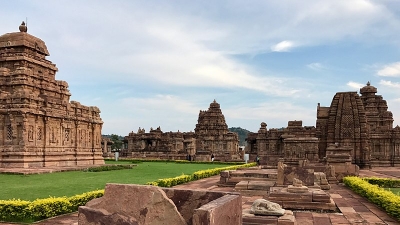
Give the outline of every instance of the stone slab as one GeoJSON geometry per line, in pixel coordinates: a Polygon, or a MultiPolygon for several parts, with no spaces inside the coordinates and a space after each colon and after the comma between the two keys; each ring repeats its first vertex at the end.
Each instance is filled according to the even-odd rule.
{"type": "MultiPolygon", "coordinates": [[[[242,200],[240,195],[226,195],[222,197],[208,203],[195,210],[192,221],[192,225],[219,225],[223,224],[236,225],[242,225],[242,200]]],[[[171,223],[165,223],[168,224],[173,224],[171,223]]]]}
{"type": "Polygon", "coordinates": [[[329,195],[323,191],[321,190],[316,190],[312,192],[312,201],[315,202],[324,202],[328,203],[332,201],[329,195]]]}
{"type": "Polygon", "coordinates": [[[248,184],[248,188],[246,189],[253,190],[265,190],[269,191],[270,187],[274,186],[275,182],[276,181],[249,181],[248,184]]]}
{"type": "Polygon", "coordinates": [[[235,186],[235,190],[248,190],[248,183],[250,182],[246,181],[242,181],[238,182],[235,186]]]}

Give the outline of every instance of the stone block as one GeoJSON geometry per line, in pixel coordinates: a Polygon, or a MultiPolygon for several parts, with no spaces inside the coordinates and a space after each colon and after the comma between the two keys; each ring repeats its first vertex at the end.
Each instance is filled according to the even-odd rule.
{"type": "Polygon", "coordinates": [[[158,225],[167,224],[188,225],[177,209],[173,201],[166,196],[165,192],[158,187],[153,186],[118,184],[106,184],[105,193],[103,197],[91,201],[86,204],[86,207],[79,207],[79,214],[78,218],[79,224],[84,225],[113,224],[119,224],[120,220],[133,222],[125,224],[136,224],[147,225],[147,224],[158,225]]]}
{"type": "Polygon", "coordinates": [[[267,190],[267,191],[271,188],[269,187],[273,187],[275,183],[274,181],[250,181],[249,180],[247,189],[250,190],[267,190]]]}
{"type": "Polygon", "coordinates": [[[168,188],[161,188],[166,193],[167,197],[171,199],[174,203],[180,213],[187,223],[191,225],[192,218],[195,211],[198,208],[229,193],[224,192],[220,192],[204,191],[196,191],[184,189],[168,188]]]}
{"type": "Polygon", "coordinates": [[[245,210],[243,211],[243,215],[242,222],[243,220],[243,225],[248,225],[263,224],[274,225],[278,225],[278,216],[263,216],[251,214],[249,210],[245,210]]]}
{"type": "Polygon", "coordinates": [[[228,178],[229,176],[229,171],[221,171],[220,174],[220,176],[224,178],[228,178]]]}
{"type": "Polygon", "coordinates": [[[316,190],[312,192],[312,201],[315,202],[323,202],[327,203],[331,202],[331,199],[329,195],[323,191],[322,190],[318,191],[320,190],[316,190]]]}
{"type": "Polygon", "coordinates": [[[305,210],[317,210],[336,211],[337,209],[336,205],[332,200],[330,203],[316,202],[307,202],[287,201],[283,201],[282,204],[282,208],[288,209],[305,210]]]}
{"type": "Polygon", "coordinates": [[[284,215],[278,218],[278,225],[297,225],[296,218],[294,216],[293,212],[289,210],[286,210],[284,215]]]}
{"type": "Polygon", "coordinates": [[[250,182],[246,181],[241,181],[235,185],[235,190],[247,190],[248,188],[248,183],[250,182]]]}
{"type": "Polygon", "coordinates": [[[220,178],[219,184],[220,182],[220,184],[224,184],[227,183],[228,179],[229,178],[221,177],[220,178]]]}
{"type": "Polygon", "coordinates": [[[298,193],[291,193],[284,189],[280,189],[282,190],[275,192],[271,192],[268,198],[268,200],[275,202],[278,201],[288,201],[307,202],[312,202],[312,192],[298,193]]]}
{"type": "MultiPolygon", "coordinates": [[[[242,225],[242,200],[240,195],[226,195],[222,197],[208,203],[195,210],[192,221],[192,225],[220,225],[224,224],[235,225],[242,225]]],[[[172,223],[163,223],[166,224],[174,224],[172,223]]]]}
{"type": "Polygon", "coordinates": [[[308,187],[304,186],[299,186],[289,185],[287,189],[288,192],[293,193],[304,193],[308,192],[308,187]]]}

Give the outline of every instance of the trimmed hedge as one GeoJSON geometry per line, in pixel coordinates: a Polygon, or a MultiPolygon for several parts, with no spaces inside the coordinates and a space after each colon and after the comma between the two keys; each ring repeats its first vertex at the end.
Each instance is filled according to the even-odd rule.
{"type": "Polygon", "coordinates": [[[25,201],[17,199],[7,200],[0,200],[0,221],[10,221],[14,222],[19,221],[35,221],[52,217],[73,212],[77,210],[79,206],[84,205],[89,201],[96,198],[103,196],[105,190],[97,190],[70,197],[51,197],[44,199],[39,199],[32,201],[25,201]]]}
{"type": "Polygon", "coordinates": [[[157,181],[147,182],[146,185],[150,185],[164,187],[171,187],[180,184],[186,183],[192,181],[210,177],[216,175],[218,175],[221,171],[228,170],[237,170],[235,169],[240,168],[251,167],[256,166],[256,163],[247,163],[249,164],[238,165],[219,168],[203,170],[192,173],[194,174],[188,175],[183,175],[172,178],[158,179],[157,181]]]}
{"type": "Polygon", "coordinates": [[[367,198],[371,202],[381,207],[390,215],[394,217],[400,221],[400,196],[398,196],[393,193],[382,188],[377,185],[372,184],[367,181],[367,179],[363,179],[358,177],[343,177],[343,183],[350,188],[355,192],[360,195],[367,198]]]}
{"type": "Polygon", "coordinates": [[[134,165],[106,165],[108,166],[91,167],[84,170],[86,172],[99,172],[106,171],[117,170],[128,169],[132,169],[132,166],[134,165]]]}

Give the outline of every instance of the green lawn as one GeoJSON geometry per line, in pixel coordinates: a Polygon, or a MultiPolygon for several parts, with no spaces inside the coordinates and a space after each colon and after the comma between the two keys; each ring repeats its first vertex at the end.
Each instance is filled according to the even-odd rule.
{"type": "MultiPolygon", "coordinates": [[[[123,183],[142,184],[162,178],[166,178],[178,176],[184,174],[191,174],[196,171],[227,166],[223,164],[183,164],[171,162],[142,162],[132,169],[119,170],[99,172],[86,172],[80,171],[64,172],[30,175],[18,175],[0,174],[0,199],[5,200],[15,198],[25,200],[33,200],[39,198],[46,198],[50,196],[67,196],[67,197],[98,189],[104,189],[106,183],[123,183]]],[[[115,163],[111,161],[106,163],[115,163]]],[[[123,164],[126,162],[119,162],[123,164]]]]}
{"type": "Polygon", "coordinates": [[[390,191],[399,196],[400,196],[400,188],[384,188],[389,191],[390,191]]]}

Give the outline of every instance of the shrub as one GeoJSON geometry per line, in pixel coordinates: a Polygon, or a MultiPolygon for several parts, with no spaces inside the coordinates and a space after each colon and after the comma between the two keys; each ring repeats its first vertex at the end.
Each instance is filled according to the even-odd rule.
{"type": "Polygon", "coordinates": [[[237,165],[226,167],[211,169],[203,170],[195,172],[191,175],[183,175],[176,177],[172,178],[158,179],[157,181],[147,182],[146,185],[150,185],[164,187],[171,187],[180,184],[186,183],[195,180],[197,180],[217,175],[222,171],[227,170],[235,170],[238,168],[242,168],[256,166],[256,163],[247,163],[249,164],[237,165]]]}
{"type": "Polygon", "coordinates": [[[66,197],[49,197],[51,198],[42,199],[38,199],[31,202],[27,208],[27,210],[30,214],[30,217],[36,220],[43,219],[55,216],[72,212],[72,205],[68,200],[66,197]]]}
{"type": "Polygon", "coordinates": [[[387,191],[381,187],[377,185],[372,184],[361,178],[357,177],[344,177],[343,180],[344,184],[350,188],[355,192],[360,195],[366,198],[373,203],[383,208],[388,214],[393,216],[399,220],[400,220],[400,197],[389,191],[387,191]]]}
{"type": "Polygon", "coordinates": [[[25,219],[28,215],[26,208],[29,206],[30,202],[17,199],[14,199],[10,200],[0,200],[0,221],[20,221],[25,219]]]}
{"type": "Polygon", "coordinates": [[[131,169],[132,167],[132,165],[108,165],[110,166],[106,166],[92,167],[88,168],[85,170],[83,171],[90,172],[96,172],[109,171],[114,170],[131,169]]]}
{"type": "Polygon", "coordinates": [[[95,198],[103,196],[105,190],[97,190],[70,197],[51,197],[43,199],[39,199],[32,201],[25,201],[17,199],[7,200],[0,200],[0,221],[10,221],[14,222],[19,221],[35,221],[52,217],[72,212],[77,211],[78,207],[84,205],[89,201],[95,198]]]}

